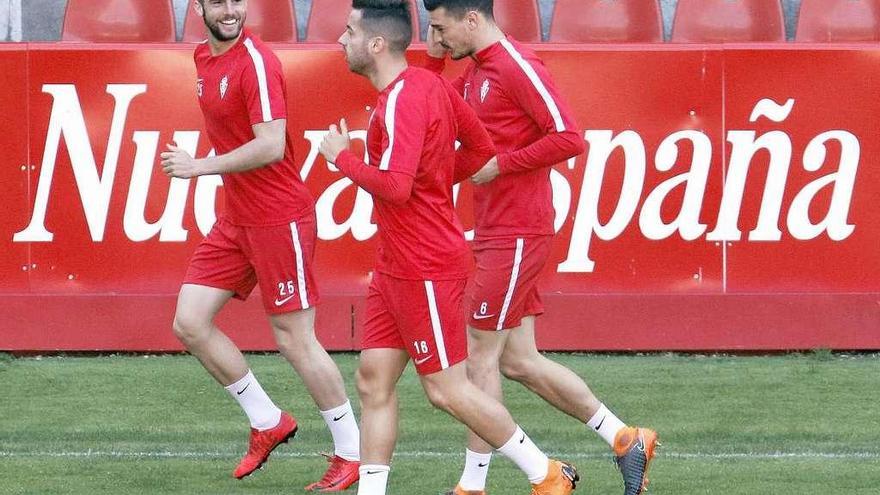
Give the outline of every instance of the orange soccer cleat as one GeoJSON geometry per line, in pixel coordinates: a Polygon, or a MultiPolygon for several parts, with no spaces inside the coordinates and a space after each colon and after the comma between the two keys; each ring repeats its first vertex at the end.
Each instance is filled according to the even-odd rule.
{"type": "Polygon", "coordinates": [[[486,495],[486,492],[482,490],[465,490],[457,485],[454,489],[445,493],[445,495],[486,495]]]}
{"type": "Polygon", "coordinates": [[[536,485],[532,485],[531,495],[568,495],[572,493],[576,487],[576,484],[580,479],[576,469],[573,465],[561,461],[551,460],[547,476],[544,481],[536,485]]]}
{"type": "Polygon", "coordinates": [[[273,450],[295,436],[298,428],[296,420],[287,412],[282,412],[279,424],[268,430],[261,431],[251,428],[248,452],[242,459],[233,474],[235,478],[241,479],[251,474],[265,463],[273,450]]]}
{"type": "Polygon", "coordinates": [[[647,474],[649,466],[655,454],[655,449],[659,445],[657,433],[651,429],[635,427],[625,427],[617,433],[614,444],[615,460],[624,479],[625,487],[624,495],[638,495],[647,490],[648,481],[647,474]]]}

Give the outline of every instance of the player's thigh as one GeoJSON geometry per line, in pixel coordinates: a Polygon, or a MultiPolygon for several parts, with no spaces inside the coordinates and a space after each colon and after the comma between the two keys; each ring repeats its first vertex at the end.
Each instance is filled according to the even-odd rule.
{"type": "Polygon", "coordinates": [[[396,323],[406,350],[410,354],[419,375],[431,374],[446,369],[463,361],[467,358],[466,324],[463,312],[463,302],[467,279],[427,281],[394,279],[390,277],[384,277],[381,289],[396,323]]]}
{"type": "Polygon", "coordinates": [[[315,335],[315,308],[308,309],[269,315],[268,318],[279,346],[296,346],[304,348],[320,345],[317,341],[315,335]]]}
{"type": "Polygon", "coordinates": [[[260,286],[263,305],[267,314],[274,315],[308,309],[315,306],[319,299],[316,280],[313,271],[313,263],[316,238],[316,229],[313,215],[291,223],[277,226],[247,228],[247,241],[245,253],[254,268],[260,286]]]}
{"type": "MultiPolygon", "coordinates": [[[[199,243],[190,259],[184,279],[182,284],[212,288],[228,292],[233,297],[243,300],[249,296],[256,284],[254,271],[243,250],[244,233],[242,228],[230,224],[221,218],[212,228],[208,235],[199,243]]],[[[212,301],[206,301],[203,308],[199,301],[186,299],[183,306],[178,301],[178,310],[195,306],[199,314],[204,314],[203,310],[210,309],[212,301]]]]}
{"type": "Polygon", "coordinates": [[[468,360],[469,366],[473,365],[477,369],[487,366],[493,367],[499,360],[506,346],[509,330],[491,331],[487,331],[469,327],[467,336],[468,344],[468,360]]]}
{"type": "Polygon", "coordinates": [[[367,294],[365,304],[364,321],[361,339],[361,349],[365,350],[378,349],[391,349],[405,351],[406,345],[402,338],[400,330],[383,293],[381,288],[383,275],[378,272],[374,272],[367,294]]]}
{"type": "Polygon", "coordinates": [[[469,393],[465,386],[470,386],[467,371],[467,366],[463,361],[447,368],[432,373],[420,374],[419,376],[420,382],[427,397],[434,406],[443,409],[448,409],[452,404],[457,402],[462,398],[462,394],[469,393]]]}
{"type": "Polygon", "coordinates": [[[534,237],[483,240],[475,242],[474,251],[477,267],[475,273],[470,306],[469,323],[472,328],[487,331],[495,331],[518,327],[523,316],[542,314],[543,308],[537,290],[537,281],[549,255],[552,240],[550,236],[534,237]]]}
{"type": "Polygon", "coordinates": [[[174,320],[174,328],[181,332],[191,333],[210,330],[214,317],[233,295],[232,291],[213,287],[190,284],[185,284],[181,287],[178,297],[174,320]]]}
{"type": "Polygon", "coordinates": [[[363,402],[368,404],[373,402],[384,403],[393,396],[395,387],[409,360],[405,347],[396,323],[387,306],[378,286],[379,273],[375,272],[367,293],[365,316],[361,341],[361,350],[356,378],[357,388],[363,402]]]}
{"type": "Polygon", "coordinates": [[[362,395],[368,395],[388,397],[392,394],[400,377],[408,364],[409,356],[403,349],[387,348],[369,348],[361,351],[357,373],[357,383],[359,391],[362,395]]]}
{"type": "Polygon", "coordinates": [[[505,366],[512,365],[518,362],[534,359],[540,355],[536,343],[534,324],[536,319],[532,316],[522,317],[520,326],[510,330],[506,345],[501,356],[501,361],[505,366]]]}

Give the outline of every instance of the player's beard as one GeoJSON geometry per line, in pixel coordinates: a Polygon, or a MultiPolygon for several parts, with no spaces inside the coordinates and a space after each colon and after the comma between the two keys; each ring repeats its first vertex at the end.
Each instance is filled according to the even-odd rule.
{"type": "Polygon", "coordinates": [[[361,50],[346,50],[346,60],[351,72],[364,76],[367,76],[374,71],[375,63],[366,52],[365,46],[361,50]]]}
{"type": "Polygon", "coordinates": [[[451,59],[456,60],[460,60],[471,56],[475,53],[473,49],[462,50],[461,48],[455,49],[448,45],[442,44],[447,50],[451,59]]]}
{"type": "Polygon", "coordinates": [[[203,14],[203,19],[206,26],[216,40],[223,42],[234,40],[240,35],[246,16],[244,15],[239,19],[238,28],[233,34],[229,35],[223,33],[220,23],[222,21],[209,22],[204,12],[203,14]]]}
{"type": "Polygon", "coordinates": [[[450,51],[450,58],[455,61],[463,59],[469,57],[473,53],[450,51]]]}

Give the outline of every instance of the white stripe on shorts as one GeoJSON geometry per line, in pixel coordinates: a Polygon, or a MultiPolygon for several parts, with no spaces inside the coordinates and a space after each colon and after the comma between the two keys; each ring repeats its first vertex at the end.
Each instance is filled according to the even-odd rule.
{"type": "Polygon", "coordinates": [[[508,290],[506,294],[496,329],[498,331],[503,330],[505,321],[516,285],[519,273],[520,266],[522,259],[524,244],[524,238],[518,238],[517,241],[514,259],[514,263],[511,274],[508,290]]]}
{"type": "Polygon", "coordinates": [[[307,287],[305,276],[305,270],[302,249],[299,238],[299,232],[296,222],[290,223],[290,225],[297,267],[297,281],[301,305],[301,309],[305,310],[309,308],[308,300],[307,287]]]}
{"type": "Polygon", "coordinates": [[[435,297],[433,283],[432,281],[425,281],[425,286],[435,343],[441,365],[441,369],[446,369],[450,366],[446,352],[441,323],[435,297]]]}

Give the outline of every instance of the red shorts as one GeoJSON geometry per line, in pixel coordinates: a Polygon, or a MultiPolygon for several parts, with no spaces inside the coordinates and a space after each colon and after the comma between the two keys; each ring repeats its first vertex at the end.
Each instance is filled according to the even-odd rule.
{"type": "Polygon", "coordinates": [[[183,283],[213,287],[234,292],[234,298],[246,300],[258,282],[260,285],[264,308],[268,314],[277,314],[306,309],[317,304],[319,297],[314,276],[311,269],[317,234],[315,217],[314,213],[288,225],[257,227],[245,227],[233,225],[224,219],[218,220],[196,249],[192,257],[183,283]]]}
{"type": "Polygon", "coordinates": [[[553,236],[538,236],[519,238],[474,240],[473,249],[476,262],[476,271],[473,282],[469,320],[470,326],[478,330],[495,331],[518,327],[523,317],[541,315],[544,310],[537,286],[537,280],[550,254],[553,236]]]}
{"type": "Polygon", "coordinates": [[[464,361],[467,357],[467,343],[463,303],[466,279],[442,281],[424,281],[399,279],[375,272],[369,288],[362,348],[367,349],[383,348],[404,349],[409,353],[420,376],[432,374],[464,361]]]}

